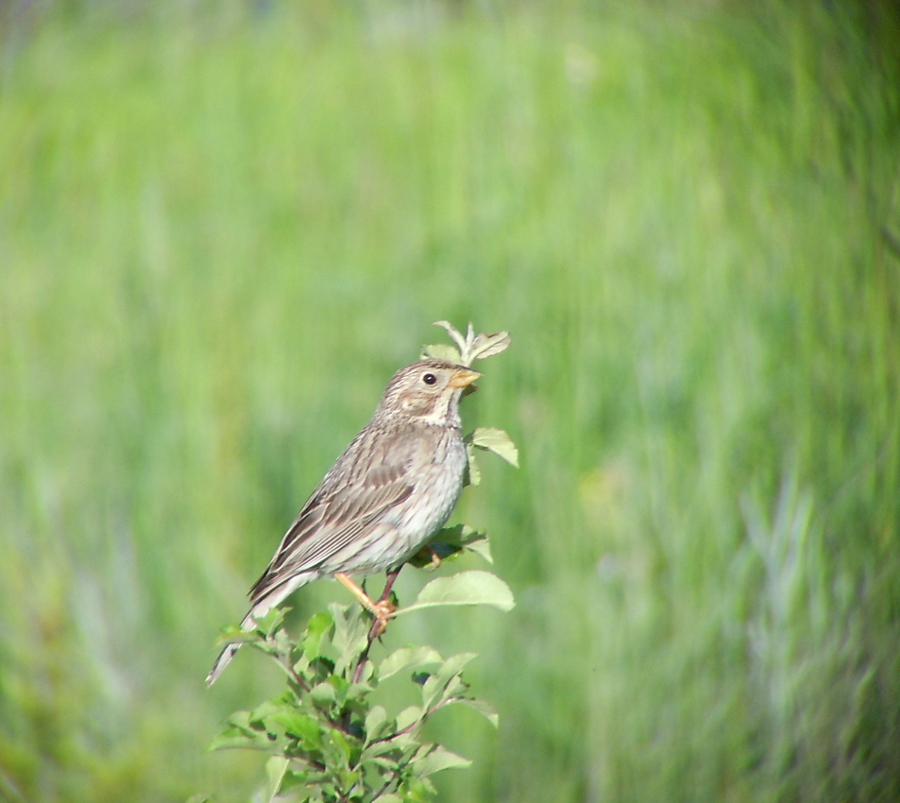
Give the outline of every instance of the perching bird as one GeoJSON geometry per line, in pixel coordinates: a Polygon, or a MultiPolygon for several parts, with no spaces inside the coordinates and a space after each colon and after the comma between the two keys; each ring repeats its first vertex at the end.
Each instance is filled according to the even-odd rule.
{"type": "MultiPolygon", "coordinates": [[[[383,631],[391,611],[386,603],[372,601],[348,575],[367,576],[386,570],[397,570],[445,524],[460,496],[467,459],[466,448],[460,431],[459,400],[465,388],[481,375],[477,371],[443,360],[423,359],[400,370],[392,377],[371,420],[336,460],[284,536],[269,566],[250,591],[251,607],[241,626],[252,631],[259,619],[299,587],[320,577],[336,577],[373,613],[383,631]]],[[[209,686],[216,681],[241,645],[235,642],[225,647],[206,679],[209,686]]]]}

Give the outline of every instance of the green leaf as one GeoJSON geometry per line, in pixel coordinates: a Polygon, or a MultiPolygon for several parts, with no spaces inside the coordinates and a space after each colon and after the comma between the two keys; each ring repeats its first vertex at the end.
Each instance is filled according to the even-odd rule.
{"type": "Polygon", "coordinates": [[[231,643],[246,643],[260,640],[259,635],[253,631],[246,631],[235,625],[230,625],[222,629],[215,642],[215,646],[220,649],[231,643]]]}
{"type": "Polygon", "coordinates": [[[444,344],[434,344],[422,346],[421,357],[423,359],[429,358],[446,360],[456,364],[461,364],[461,356],[459,351],[452,346],[444,344]]]}
{"type": "Polygon", "coordinates": [[[266,763],[266,774],[267,778],[265,791],[263,799],[266,803],[272,803],[280,789],[289,764],[289,759],[279,756],[271,756],[266,763]]]}
{"type": "Polygon", "coordinates": [[[467,485],[476,486],[480,484],[481,478],[481,473],[477,464],[475,446],[470,442],[466,442],[467,460],[465,483],[467,485]]]}
{"type": "Polygon", "coordinates": [[[433,538],[430,545],[440,557],[444,558],[443,552],[464,550],[473,552],[479,555],[489,563],[493,563],[488,540],[486,534],[464,524],[459,524],[452,527],[442,529],[433,538]]]}
{"type": "Polygon", "coordinates": [[[394,753],[399,753],[404,749],[402,745],[398,744],[398,737],[388,738],[382,737],[367,746],[361,755],[360,761],[361,763],[369,761],[375,762],[379,767],[386,767],[397,763],[391,758],[382,758],[385,754],[394,753]]]}
{"type": "Polygon", "coordinates": [[[287,614],[292,608],[287,606],[272,609],[264,616],[256,620],[256,629],[270,636],[279,628],[287,614]]]}
{"type": "Polygon", "coordinates": [[[480,449],[492,451],[499,456],[514,466],[518,468],[518,450],[506,432],[500,429],[488,427],[484,427],[475,429],[469,437],[472,444],[480,449]]]}
{"type": "Polygon", "coordinates": [[[475,359],[483,359],[501,353],[510,345],[510,338],[507,332],[500,332],[488,335],[480,332],[476,337],[471,321],[468,325],[467,332],[465,336],[450,323],[442,320],[433,325],[445,328],[451,338],[458,345],[460,352],[459,364],[469,366],[475,359]]]}
{"type": "Polygon", "coordinates": [[[471,652],[462,652],[454,655],[445,660],[434,676],[443,682],[461,671],[465,665],[477,657],[477,653],[471,652]]]}
{"type": "Polygon", "coordinates": [[[431,745],[431,749],[427,751],[423,757],[417,757],[413,763],[413,772],[420,777],[424,777],[446,769],[467,767],[471,765],[472,761],[449,750],[440,745],[431,745]]]}
{"type": "Polygon", "coordinates": [[[334,686],[326,681],[316,685],[310,690],[309,695],[315,702],[322,704],[334,703],[336,700],[336,695],[334,686]]]}
{"type": "Polygon", "coordinates": [[[338,704],[342,704],[345,700],[351,684],[350,681],[338,674],[334,674],[327,678],[325,682],[331,686],[335,693],[335,699],[338,704]]]}
{"type": "Polygon", "coordinates": [[[303,643],[303,651],[307,658],[311,660],[319,656],[321,652],[323,637],[332,626],[334,622],[332,616],[325,612],[319,612],[312,616],[309,620],[305,637],[303,643]]]}
{"type": "Polygon", "coordinates": [[[400,731],[421,720],[423,715],[423,709],[419,706],[409,706],[401,711],[398,715],[396,721],[397,730],[400,731]]]}
{"type": "Polygon", "coordinates": [[[301,712],[283,708],[270,715],[266,721],[276,723],[282,726],[286,733],[301,740],[307,748],[317,749],[323,745],[323,737],[322,726],[316,718],[301,712]]]}
{"type": "Polygon", "coordinates": [[[428,583],[421,591],[413,604],[397,610],[394,615],[398,616],[412,611],[430,607],[450,605],[490,605],[505,611],[511,610],[515,604],[512,592],[504,581],[492,573],[479,570],[471,570],[444,577],[437,578],[428,583]]]}
{"type": "Polygon", "coordinates": [[[482,333],[476,336],[469,349],[468,356],[470,360],[483,359],[500,353],[506,350],[509,346],[511,341],[508,333],[504,331],[488,335],[482,333]]]}
{"type": "Polygon", "coordinates": [[[457,697],[452,702],[463,704],[475,710],[486,718],[496,729],[499,725],[499,716],[493,705],[489,702],[483,699],[464,697],[457,697]]]}
{"type": "Polygon", "coordinates": [[[340,655],[335,664],[335,672],[339,674],[355,663],[367,646],[368,642],[367,637],[370,626],[369,622],[363,618],[363,612],[358,606],[342,605],[333,602],[329,607],[334,621],[334,635],[332,641],[335,648],[339,651],[340,655]]]}
{"type": "Polygon", "coordinates": [[[264,727],[260,724],[257,728],[251,724],[251,713],[247,711],[238,711],[231,715],[226,728],[213,739],[207,748],[207,753],[222,749],[239,748],[266,750],[271,750],[271,742],[264,727]]]}
{"type": "MultiPolygon", "coordinates": [[[[256,729],[260,729],[265,727],[265,720],[272,715],[283,710],[294,711],[292,696],[289,691],[272,700],[265,701],[247,714],[249,726],[256,729]]],[[[237,721],[232,716],[232,722],[237,721]]]]}
{"type": "Polygon", "coordinates": [[[468,688],[461,678],[461,671],[467,663],[476,657],[476,653],[469,652],[455,655],[448,658],[440,668],[424,683],[422,691],[423,706],[426,710],[430,708],[434,700],[440,697],[442,702],[453,695],[464,693],[468,688]]]}
{"type": "Polygon", "coordinates": [[[366,743],[381,735],[381,731],[388,720],[386,711],[384,707],[380,705],[374,705],[366,717],[365,721],[366,743]]]}
{"type": "Polygon", "coordinates": [[[340,751],[341,755],[348,766],[351,762],[353,753],[353,747],[345,736],[340,730],[332,729],[330,733],[331,741],[340,751]]]}
{"type": "Polygon", "coordinates": [[[445,660],[436,650],[428,646],[406,647],[397,650],[383,660],[379,668],[379,678],[383,680],[400,671],[407,669],[429,664],[441,663],[445,660]]]}
{"type": "Polygon", "coordinates": [[[274,640],[276,654],[289,657],[296,646],[285,629],[279,628],[274,635],[267,638],[267,644],[274,640]]]}
{"type": "MultiPolygon", "coordinates": [[[[306,771],[298,770],[296,765],[293,767],[289,766],[287,772],[283,777],[281,783],[280,792],[282,796],[287,792],[298,787],[307,787],[310,773],[306,771]]],[[[309,796],[301,798],[305,801],[309,800],[309,796]]],[[[297,800],[297,798],[282,798],[284,799],[297,800]]]]}
{"type": "Polygon", "coordinates": [[[246,749],[269,750],[272,744],[263,733],[252,736],[233,728],[227,728],[214,737],[206,749],[206,753],[224,749],[246,749]]]}
{"type": "Polygon", "coordinates": [[[215,796],[204,793],[199,793],[193,795],[187,799],[186,803],[215,803],[215,796]]]}
{"type": "Polygon", "coordinates": [[[477,554],[490,564],[493,564],[493,560],[488,539],[486,535],[480,534],[482,537],[473,540],[465,545],[465,550],[477,554]]]}

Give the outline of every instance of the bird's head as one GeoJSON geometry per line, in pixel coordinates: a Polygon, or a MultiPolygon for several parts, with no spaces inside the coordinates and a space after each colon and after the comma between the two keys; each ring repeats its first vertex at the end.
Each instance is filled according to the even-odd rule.
{"type": "Polygon", "coordinates": [[[398,371],[389,382],[379,407],[379,413],[404,415],[416,418],[430,424],[460,426],[458,405],[461,394],[482,374],[469,368],[439,359],[424,359],[407,366],[398,371]]]}

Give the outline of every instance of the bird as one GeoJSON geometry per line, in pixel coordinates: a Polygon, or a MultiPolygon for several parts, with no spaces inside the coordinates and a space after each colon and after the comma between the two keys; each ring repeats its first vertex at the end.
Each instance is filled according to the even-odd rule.
{"type": "MultiPolygon", "coordinates": [[[[371,599],[351,576],[367,577],[385,570],[390,585],[406,560],[418,552],[447,521],[461,494],[467,462],[467,449],[461,433],[460,397],[481,374],[470,368],[443,359],[421,359],[394,373],[372,417],[332,465],[284,535],[270,563],[249,592],[251,607],[240,626],[247,632],[257,627],[257,621],[301,586],[320,578],[331,577],[340,581],[376,618],[375,633],[383,633],[393,609],[388,601],[389,585],[378,602],[371,599]]],[[[227,644],[206,678],[207,687],[213,685],[237,652],[241,643],[227,644]]]]}

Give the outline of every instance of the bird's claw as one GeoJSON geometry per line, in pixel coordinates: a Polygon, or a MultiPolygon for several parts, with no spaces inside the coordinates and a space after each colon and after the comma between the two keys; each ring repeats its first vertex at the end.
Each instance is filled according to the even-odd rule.
{"type": "Polygon", "coordinates": [[[434,548],[432,544],[428,543],[421,547],[414,557],[416,562],[415,565],[430,570],[434,570],[440,567],[442,563],[442,558],[434,548]]]}
{"type": "Polygon", "coordinates": [[[370,635],[373,640],[382,636],[386,630],[390,619],[392,618],[396,610],[396,606],[391,599],[385,599],[374,603],[371,612],[375,618],[370,635]]]}

